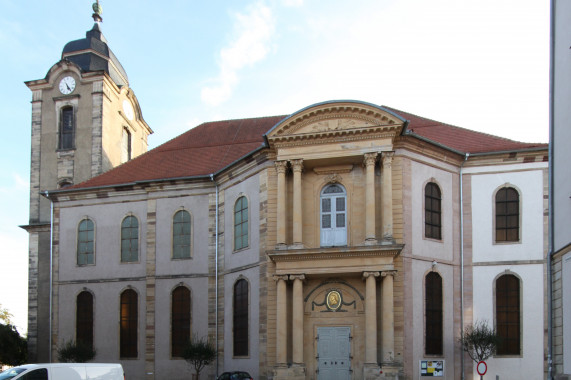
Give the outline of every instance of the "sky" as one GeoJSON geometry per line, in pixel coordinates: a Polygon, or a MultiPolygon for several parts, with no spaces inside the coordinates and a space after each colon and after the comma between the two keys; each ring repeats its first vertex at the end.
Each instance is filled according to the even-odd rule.
{"type": "MultiPolygon", "coordinates": [[[[242,0],[215,0],[200,2],[193,0],[127,0],[115,1],[99,0],[103,10],[102,31],[109,45],[124,67],[140,104],[144,119],[155,132],[149,138],[149,147],[154,148],[202,122],[240,118],[290,114],[315,103],[331,100],[352,99],[390,107],[462,127],[525,142],[548,142],[549,70],[549,2],[533,0],[398,0],[242,0]]],[[[93,25],[91,5],[94,0],[0,0],[0,73],[4,74],[0,91],[0,127],[8,134],[0,140],[0,266],[0,304],[14,315],[13,321],[22,334],[27,331],[27,290],[28,234],[18,226],[28,224],[29,201],[31,110],[31,92],[23,82],[44,78],[51,66],[60,60],[63,47],[69,41],[83,38],[93,25]]]]}

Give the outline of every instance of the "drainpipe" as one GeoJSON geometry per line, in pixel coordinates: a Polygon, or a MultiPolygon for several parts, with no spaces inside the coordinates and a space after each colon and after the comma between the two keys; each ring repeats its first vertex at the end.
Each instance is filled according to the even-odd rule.
{"type": "Polygon", "coordinates": [[[49,192],[44,190],[44,195],[50,202],[50,264],[49,287],[49,341],[48,360],[50,364],[52,361],[52,326],[53,294],[52,296],[53,288],[53,203],[49,196],[49,192]]]}
{"type": "MultiPolygon", "coordinates": [[[[462,163],[460,167],[459,179],[460,203],[460,250],[461,284],[461,338],[463,341],[464,335],[464,240],[463,236],[464,232],[463,213],[463,167],[469,157],[470,153],[465,153],[464,161],[462,163]]],[[[464,353],[462,350],[461,357],[461,376],[462,380],[466,379],[465,378],[465,372],[464,353]]]]}
{"type": "Polygon", "coordinates": [[[210,180],[214,183],[216,191],[216,202],[215,221],[215,332],[216,358],[216,379],[218,376],[219,365],[218,348],[218,248],[219,243],[218,240],[218,230],[219,202],[219,190],[218,185],[214,179],[214,174],[210,174],[210,180]]]}
{"type": "Polygon", "coordinates": [[[553,379],[552,357],[553,333],[552,310],[552,256],[554,249],[554,203],[553,199],[554,191],[554,117],[554,88],[555,84],[554,80],[555,76],[555,18],[556,4],[555,0],[550,0],[550,73],[549,104],[549,121],[548,172],[548,242],[547,265],[547,307],[548,329],[548,348],[547,361],[548,369],[547,380],[553,379]]]}

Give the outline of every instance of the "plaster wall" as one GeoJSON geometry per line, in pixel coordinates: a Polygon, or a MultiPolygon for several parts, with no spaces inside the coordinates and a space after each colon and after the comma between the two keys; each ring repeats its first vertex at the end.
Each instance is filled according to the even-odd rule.
{"type": "MultiPolygon", "coordinates": [[[[473,267],[474,283],[474,298],[473,309],[474,321],[487,321],[491,327],[495,322],[495,313],[494,309],[495,297],[494,284],[497,277],[508,271],[521,279],[521,334],[522,356],[506,357],[497,356],[489,358],[486,362],[488,366],[486,377],[494,378],[498,375],[500,379],[542,379],[544,375],[543,361],[544,357],[544,289],[543,264],[529,264],[527,265],[501,265],[477,266],[473,267]]],[[[474,367],[474,379],[479,378],[474,367]]]]}
{"type": "MultiPolygon", "coordinates": [[[[163,279],[157,279],[156,285],[155,312],[155,333],[156,337],[155,344],[155,378],[160,379],[188,379],[192,370],[184,359],[178,358],[171,357],[171,328],[172,292],[175,288],[181,285],[185,286],[190,289],[191,295],[191,337],[195,335],[200,338],[207,338],[208,324],[208,296],[208,277],[187,277],[163,279]]],[[[207,371],[202,372],[206,375],[207,371]]]]}
{"type": "Polygon", "coordinates": [[[224,306],[223,310],[224,316],[224,371],[237,370],[243,370],[249,372],[253,378],[259,378],[259,365],[260,345],[259,332],[260,278],[260,268],[256,266],[248,269],[225,274],[224,279],[224,306]],[[234,357],[233,352],[233,297],[234,285],[239,279],[244,279],[248,282],[249,288],[249,344],[247,357],[234,357]]]}
{"type": "MultiPolygon", "coordinates": [[[[560,250],[571,242],[571,175],[569,175],[569,163],[571,159],[571,151],[568,146],[571,136],[571,129],[568,124],[571,119],[571,109],[568,105],[571,101],[571,58],[569,43],[571,39],[571,2],[564,0],[555,0],[553,18],[555,33],[553,52],[554,56],[554,75],[555,79],[553,83],[554,96],[552,97],[554,110],[553,115],[553,143],[554,160],[553,164],[554,174],[554,187],[553,192],[555,207],[553,211],[554,221],[554,251],[560,250]]],[[[565,373],[571,373],[567,369],[565,373]]]]}
{"type": "Polygon", "coordinates": [[[476,169],[471,169],[472,177],[471,199],[472,207],[473,255],[473,262],[483,262],[529,260],[543,260],[544,256],[543,180],[544,170],[514,171],[520,168],[518,164],[509,172],[480,172],[476,169]],[[494,243],[494,237],[495,220],[494,215],[495,195],[496,191],[505,185],[512,186],[520,192],[520,241],[511,243],[494,243]]]}
{"type": "Polygon", "coordinates": [[[209,241],[208,226],[208,193],[191,196],[179,197],[185,192],[177,192],[178,197],[165,197],[157,200],[156,222],[156,272],[157,276],[168,275],[208,274],[208,245],[209,241]],[[191,214],[191,259],[172,259],[172,244],[173,218],[176,212],[183,209],[187,211],[191,214]]]}
{"type": "Polygon", "coordinates": [[[146,251],[147,201],[137,201],[135,202],[119,202],[111,204],[105,204],[65,208],[61,209],[60,219],[59,252],[59,281],[80,281],[92,279],[107,279],[137,277],[146,276],[146,251]],[[139,223],[139,261],[131,263],[121,263],[120,239],[122,219],[131,214],[137,216],[139,223]],[[88,216],[95,224],[95,265],[77,266],[76,248],[77,244],[77,229],[80,221],[88,216]]]}
{"type": "Polygon", "coordinates": [[[453,212],[453,202],[457,194],[453,194],[453,176],[450,172],[427,164],[411,161],[411,176],[412,180],[411,187],[412,239],[412,249],[413,255],[428,257],[435,260],[440,260],[453,261],[453,219],[455,216],[453,212]],[[441,208],[442,240],[426,238],[424,231],[425,187],[428,182],[433,182],[437,184],[441,191],[441,208]]]}
{"type": "Polygon", "coordinates": [[[93,294],[94,306],[94,346],[98,352],[93,362],[120,362],[123,366],[127,378],[144,378],[145,322],[145,301],[146,293],[144,281],[132,281],[126,282],[118,281],[116,282],[66,284],[59,286],[59,340],[57,344],[61,345],[65,341],[75,338],[76,300],[79,293],[84,290],[88,290],[93,294]],[[138,293],[138,358],[121,360],[119,351],[120,319],[120,293],[130,287],[138,293]]]}
{"type": "Polygon", "coordinates": [[[224,265],[226,269],[239,267],[258,262],[259,258],[260,203],[259,190],[260,179],[258,173],[236,184],[224,189],[224,221],[225,225],[224,248],[224,265]],[[248,247],[236,251],[234,248],[234,209],[236,201],[240,196],[245,196],[248,201],[249,238],[248,247]]]}
{"type": "Polygon", "coordinates": [[[455,340],[453,299],[454,301],[454,267],[450,265],[438,264],[434,269],[442,278],[443,304],[443,356],[425,355],[425,278],[428,273],[432,271],[432,263],[429,261],[413,260],[411,278],[413,291],[412,328],[413,344],[411,348],[413,352],[413,379],[420,378],[419,365],[419,360],[445,360],[445,375],[444,379],[454,379],[454,348],[455,340]]]}

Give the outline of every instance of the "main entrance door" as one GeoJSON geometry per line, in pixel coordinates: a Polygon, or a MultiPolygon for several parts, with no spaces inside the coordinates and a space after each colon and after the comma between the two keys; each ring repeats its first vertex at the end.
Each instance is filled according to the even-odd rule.
{"type": "Polygon", "coordinates": [[[351,378],[350,367],[350,327],[318,327],[317,331],[318,337],[318,369],[317,380],[348,380],[351,378]]]}

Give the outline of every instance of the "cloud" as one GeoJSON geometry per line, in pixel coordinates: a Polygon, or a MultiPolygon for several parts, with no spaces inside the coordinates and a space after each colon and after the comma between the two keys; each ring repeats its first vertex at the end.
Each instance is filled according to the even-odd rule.
{"type": "Polygon", "coordinates": [[[282,4],[287,7],[299,7],[303,5],[304,1],[305,0],[282,0],[282,4]]]}
{"type": "Polygon", "coordinates": [[[234,88],[239,81],[239,71],[243,68],[264,59],[268,53],[275,28],[275,21],[271,9],[262,2],[258,2],[249,6],[245,13],[237,13],[233,15],[234,21],[234,33],[235,37],[228,46],[221,49],[219,62],[220,72],[213,85],[202,88],[201,95],[202,101],[210,105],[219,105],[230,98],[234,88]]]}

